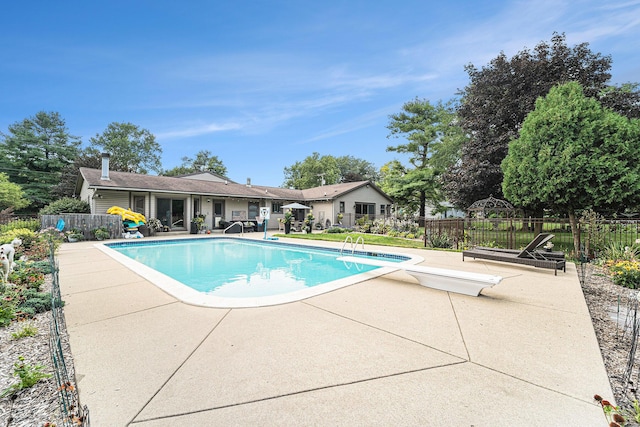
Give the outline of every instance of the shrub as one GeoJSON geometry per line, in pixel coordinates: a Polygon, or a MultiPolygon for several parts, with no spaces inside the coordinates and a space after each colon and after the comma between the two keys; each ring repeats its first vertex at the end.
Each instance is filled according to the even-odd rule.
{"type": "MultiPolygon", "coordinates": [[[[45,259],[49,256],[50,250],[50,243],[42,239],[39,239],[30,246],[31,247],[23,249],[23,255],[28,259],[41,260],[45,259]]],[[[61,244],[59,243],[55,243],[55,249],[61,244]]]]}
{"type": "Polygon", "coordinates": [[[37,269],[32,267],[27,267],[25,268],[20,268],[13,271],[10,276],[10,281],[18,286],[22,286],[27,287],[33,289],[39,289],[44,282],[45,278],[43,273],[37,269]]]}
{"type": "Polygon", "coordinates": [[[340,227],[332,227],[324,231],[327,233],[337,234],[344,233],[348,233],[349,231],[348,229],[340,227]]]}
{"type": "Polygon", "coordinates": [[[32,271],[43,274],[48,274],[52,273],[52,269],[51,262],[46,259],[41,259],[43,260],[31,261],[24,263],[24,268],[30,268],[32,271]]]}
{"type": "Polygon", "coordinates": [[[609,271],[615,284],[633,289],[640,287],[640,262],[633,260],[618,260],[616,261],[609,261],[605,264],[609,271]]]}
{"type": "Polygon", "coordinates": [[[34,232],[38,231],[40,228],[40,221],[35,218],[33,219],[21,219],[13,220],[5,224],[0,225],[0,234],[3,234],[11,230],[16,229],[28,229],[34,232]]]}
{"type": "Polygon", "coordinates": [[[24,228],[14,228],[6,231],[0,234],[0,244],[10,243],[17,238],[21,240],[24,246],[29,246],[32,242],[36,240],[36,233],[30,229],[24,228]]]}
{"type": "Polygon", "coordinates": [[[451,248],[452,244],[446,232],[441,234],[432,234],[427,237],[427,240],[431,247],[436,248],[451,248]]]}
{"type": "Polygon", "coordinates": [[[24,300],[18,305],[17,309],[27,314],[32,315],[45,312],[51,309],[51,295],[47,293],[39,292],[33,289],[30,289],[23,292],[22,297],[24,300]]]}
{"type": "Polygon", "coordinates": [[[57,200],[46,206],[39,211],[40,215],[54,215],[64,213],[90,213],[90,207],[88,203],[84,201],[77,199],[69,197],[64,197],[64,198],[57,200]]]}

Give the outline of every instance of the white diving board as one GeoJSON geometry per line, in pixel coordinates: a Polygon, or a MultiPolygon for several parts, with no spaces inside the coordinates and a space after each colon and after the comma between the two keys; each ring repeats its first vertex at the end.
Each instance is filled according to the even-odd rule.
{"type": "Polygon", "coordinates": [[[487,287],[491,287],[501,282],[503,277],[499,276],[438,268],[395,262],[381,260],[377,259],[352,256],[341,256],[336,259],[348,263],[350,263],[390,268],[404,271],[417,279],[420,284],[426,287],[473,296],[478,296],[482,290],[487,287]]]}

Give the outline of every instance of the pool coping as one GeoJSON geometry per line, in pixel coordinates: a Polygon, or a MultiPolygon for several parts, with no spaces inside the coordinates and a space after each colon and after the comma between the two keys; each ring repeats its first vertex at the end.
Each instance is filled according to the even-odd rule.
{"type": "MultiPolygon", "coordinates": [[[[138,274],[168,294],[187,304],[198,306],[214,308],[247,308],[273,306],[302,300],[349,286],[390,273],[397,270],[397,268],[383,267],[296,291],[283,294],[269,296],[237,298],[209,295],[198,291],[154,269],[134,260],[110,247],[114,244],[141,244],[150,242],[133,240],[107,243],[94,243],[95,247],[129,269],[138,274]]],[[[196,240],[207,239],[221,239],[266,243],[276,245],[282,245],[334,252],[339,256],[343,254],[339,249],[270,240],[263,241],[238,237],[220,236],[208,236],[204,237],[155,239],[153,242],[196,240]]],[[[390,253],[378,251],[360,251],[350,248],[346,253],[359,255],[384,254],[391,258],[409,258],[402,263],[406,264],[417,264],[425,260],[421,256],[405,253],[390,253]]]]}

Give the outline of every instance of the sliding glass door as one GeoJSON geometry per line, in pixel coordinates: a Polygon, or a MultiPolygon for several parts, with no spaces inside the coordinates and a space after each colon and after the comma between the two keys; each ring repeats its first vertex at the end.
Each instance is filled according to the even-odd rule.
{"type": "Polygon", "coordinates": [[[175,229],[182,230],[186,229],[185,220],[185,199],[157,198],[157,215],[162,224],[169,227],[171,229],[175,229]]]}

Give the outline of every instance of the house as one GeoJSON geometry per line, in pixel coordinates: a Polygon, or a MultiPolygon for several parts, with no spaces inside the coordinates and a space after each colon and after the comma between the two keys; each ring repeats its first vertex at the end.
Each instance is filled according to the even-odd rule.
{"type": "MultiPolygon", "coordinates": [[[[268,223],[268,229],[278,228],[278,219],[284,216],[284,206],[294,201],[311,208],[316,222],[326,227],[338,222],[338,214],[342,214],[342,225],[352,226],[356,219],[365,215],[372,219],[390,214],[392,199],[371,182],[365,181],[328,185],[302,190],[252,185],[249,179],[246,184],[240,184],[209,172],[197,173],[179,177],[156,176],[113,171],[109,171],[109,154],[102,154],[102,169],[80,168],[76,191],[80,199],[89,203],[92,214],[104,214],[112,205],[123,207],[143,214],[148,218],[157,218],[172,230],[187,230],[192,218],[200,214],[205,215],[205,225],[210,228],[219,228],[221,221],[253,220],[259,216],[260,207],[270,207],[272,217],[268,223]]],[[[296,220],[301,221],[308,212],[305,208],[293,211],[296,220]]]]}

